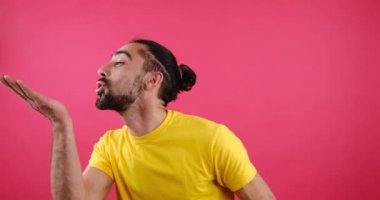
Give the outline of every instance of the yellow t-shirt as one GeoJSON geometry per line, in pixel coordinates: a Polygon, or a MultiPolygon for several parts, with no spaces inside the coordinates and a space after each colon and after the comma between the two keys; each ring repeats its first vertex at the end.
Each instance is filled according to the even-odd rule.
{"type": "Polygon", "coordinates": [[[162,200],[214,200],[233,199],[233,191],[239,190],[253,179],[257,172],[255,168],[251,163],[244,147],[241,142],[229,129],[224,126],[199,117],[183,114],[168,109],[167,117],[155,130],[143,136],[134,136],[129,134],[127,126],[117,130],[108,131],[95,146],[88,166],[97,168],[111,177],[116,184],[118,199],[127,200],[127,199],[162,200]]]}

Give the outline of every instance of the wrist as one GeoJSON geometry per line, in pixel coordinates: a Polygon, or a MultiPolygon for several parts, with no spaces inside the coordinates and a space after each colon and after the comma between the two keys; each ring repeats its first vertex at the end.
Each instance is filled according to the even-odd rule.
{"type": "Polygon", "coordinates": [[[70,129],[72,129],[73,125],[72,126],[72,121],[69,117],[68,119],[62,120],[52,120],[51,122],[53,130],[54,131],[62,131],[70,129]]]}

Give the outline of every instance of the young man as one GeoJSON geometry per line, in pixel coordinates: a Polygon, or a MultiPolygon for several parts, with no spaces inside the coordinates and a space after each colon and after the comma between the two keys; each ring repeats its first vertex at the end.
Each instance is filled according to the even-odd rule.
{"type": "Polygon", "coordinates": [[[178,65],[174,55],[167,49],[154,41],[144,40],[133,40],[115,52],[109,63],[99,69],[96,106],[102,110],[113,110],[119,113],[125,124],[121,129],[108,131],[95,146],[88,166],[82,174],[75,143],[71,118],[65,107],[59,102],[39,94],[20,81],[16,81],[8,76],[2,76],[0,80],[33,107],[51,121],[53,129],[53,142],[51,174],[52,191],[54,199],[105,199],[113,183],[116,184],[118,199],[187,199],[206,200],[233,199],[234,193],[242,199],[276,199],[269,188],[251,163],[245,149],[239,139],[225,126],[199,117],[184,114],[166,109],[166,105],[175,99],[180,91],[189,91],[196,82],[196,75],[187,65],[178,65]]]}

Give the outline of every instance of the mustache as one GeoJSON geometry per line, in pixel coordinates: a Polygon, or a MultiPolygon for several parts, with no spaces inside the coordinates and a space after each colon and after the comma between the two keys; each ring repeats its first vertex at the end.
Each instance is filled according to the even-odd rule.
{"type": "Polygon", "coordinates": [[[107,88],[108,86],[109,88],[110,83],[108,82],[110,81],[103,77],[98,79],[99,82],[103,82],[107,88]]]}

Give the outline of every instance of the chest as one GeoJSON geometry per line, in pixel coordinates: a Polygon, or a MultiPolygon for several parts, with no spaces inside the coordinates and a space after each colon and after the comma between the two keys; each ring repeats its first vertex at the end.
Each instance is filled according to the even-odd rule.
{"type": "MultiPolygon", "coordinates": [[[[190,140],[185,139],[181,140],[160,140],[144,143],[133,143],[129,142],[124,145],[117,147],[119,152],[114,158],[113,166],[115,177],[119,177],[120,180],[123,180],[123,184],[132,194],[147,195],[153,194],[157,195],[168,196],[175,194],[187,194],[187,196],[203,194],[209,192],[204,189],[212,190],[216,187],[214,177],[212,166],[212,162],[209,149],[207,145],[190,140]]],[[[147,196],[151,199],[154,199],[153,196],[147,196]]]]}

